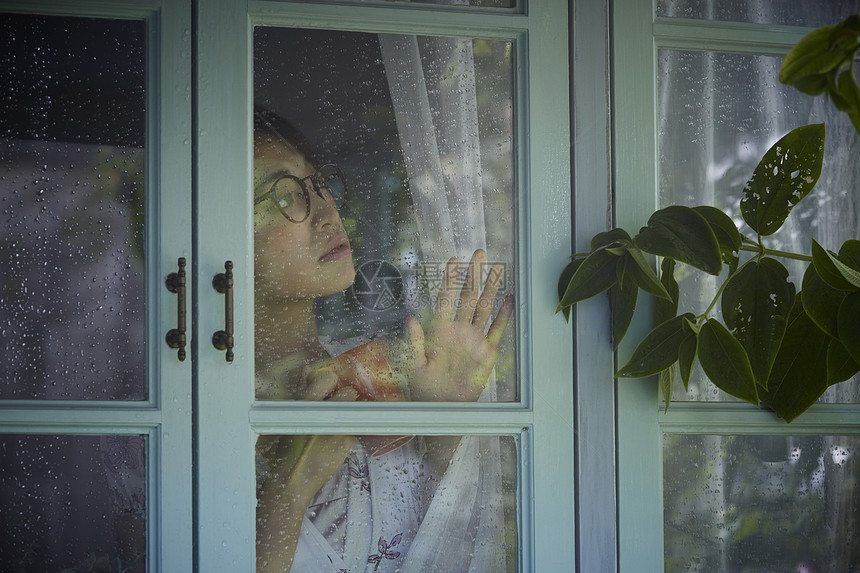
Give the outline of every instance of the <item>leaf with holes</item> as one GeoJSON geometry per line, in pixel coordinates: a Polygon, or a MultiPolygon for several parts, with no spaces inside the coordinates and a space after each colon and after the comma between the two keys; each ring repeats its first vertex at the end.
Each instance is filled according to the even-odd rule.
{"type": "Polygon", "coordinates": [[[771,368],[785,332],[788,317],[794,303],[795,286],[787,280],[789,271],[779,262],[771,258],[749,261],[728,280],[722,295],[722,313],[725,324],[745,350],[758,384],[766,388],[771,368]]]}
{"type": "Polygon", "coordinates": [[[744,189],[741,201],[741,212],[744,219],[750,227],[760,235],[769,235],[777,231],[782,225],[793,207],[811,191],[820,176],[823,158],[825,131],[824,124],[815,124],[800,127],[793,130],[776,142],[764,155],[744,189]]]}

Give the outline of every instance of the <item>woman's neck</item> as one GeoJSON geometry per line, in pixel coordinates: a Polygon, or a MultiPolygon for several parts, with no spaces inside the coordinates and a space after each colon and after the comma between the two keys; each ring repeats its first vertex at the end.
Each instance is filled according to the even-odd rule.
{"type": "Polygon", "coordinates": [[[255,372],[260,373],[268,371],[274,363],[290,356],[301,356],[310,361],[328,357],[327,353],[319,341],[316,321],[313,310],[313,300],[272,303],[259,302],[255,306],[255,372]]]}

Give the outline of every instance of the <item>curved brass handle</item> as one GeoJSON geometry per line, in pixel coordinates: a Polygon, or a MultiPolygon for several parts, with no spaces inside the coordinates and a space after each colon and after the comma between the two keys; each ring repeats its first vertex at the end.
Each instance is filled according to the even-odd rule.
{"type": "Polygon", "coordinates": [[[183,256],[178,259],[178,272],[169,274],[166,278],[165,284],[168,291],[177,295],[177,327],[168,331],[166,334],[165,339],[168,346],[173,349],[178,349],[177,357],[179,361],[184,361],[186,357],[186,276],[185,272],[186,260],[183,256]]]}
{"type": "Polygon", "coordinates": [[[232,362],[234,357],[233,352],[234,341],[233,334],[233,275],[232,273],[233,265],[232,261],[225,261],[225,273],[218,273],[213,278],[212,285],[215,290],[225,295],[225,329],[217,331],[212,335],[212,343],[215,348],[219,350],[226,350],[226,362],[232,362]]]}

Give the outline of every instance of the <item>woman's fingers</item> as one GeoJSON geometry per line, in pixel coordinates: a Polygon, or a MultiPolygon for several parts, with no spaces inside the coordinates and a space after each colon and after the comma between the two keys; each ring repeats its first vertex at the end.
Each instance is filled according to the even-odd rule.
{"type": "Polygon", "coordinates": [[[504,266],[500,263],[494,263],[490,268],[485,286],[477,302],[473,322],[483,333],[483,331],[492,312],[494,303],[504,275],[504,266]]]}
{"type": "Polygon", "coordinates": [[[460,293],[458,308],[455,316],[455,320],[462,320],[471,322],[477,303],[480,290],[483,268],[486,262],[486,252],[481,249],[477,249],[473,254],[468,267],[464,283],[460,293]]]}
{"type": "Polygon", "coordinates": [[[339,381],[338,377],[334,371],[325,367],[316,369],[306,369],[304,376],[307,382],[307,387],[304,396],[300,399],[307,400],[324,400],[331,396],[336,390],[339,381]]]}
{"type": "Polygon", "coordinates": [[[456,291],[455,287],[459,272],[458,258],[452,257],[446,265],[442,282],[437,298],[434,318],[441,320],[450,320],[456,303],[456,291]]]}
{"type": "Polygon", "coordinates": [[[341,388],[336,390],[328,399],[332,401],[356,401],[360,398],[357,390],[351,386],[345,386],[341,388]]]}
{"type": "Polygon", "coordinates": [[[490,326],[486,337],[487,341],[493,348],[497,347],[513,312],[513,295],[509,294],[505,298],[501,308],[490,326]]]}
{"type": "Polygon", "coordinates": [[[427,360],[425,346],[425,337],[424,332],[419,322],[413,317],[406,318],[406,327],[408,339],[408,352],[410,357],[418,366],[423,366],[427,360]]]}

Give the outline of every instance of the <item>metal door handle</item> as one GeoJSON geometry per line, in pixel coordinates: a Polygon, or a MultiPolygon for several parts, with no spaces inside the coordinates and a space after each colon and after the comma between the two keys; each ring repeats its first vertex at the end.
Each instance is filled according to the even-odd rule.
{"type": "Polygon", "coordinates": [[[166,277],[165,284],[168,291],[177,295],[177,327],[168,331],[166,334],[165,339],[168,346],[173,349],[178,349],[177,356],[179,361],[184,361],[186,357],[186,274],[185,272],[186,260],[183,256],[178,259],[178,272],[171,273],[166,277]]]}
{"type": "Polygon", "coordinates": [[[216,274],[213,278],[212,283],[213,287],[216,291],[225,295],[225,329],[217,331],[212,335],[212,343],[215,348],[219,350],[226,350],[226,362],[232,362],[234,357],[233,352],[234,341],[233,334],[233,275],[232,273],[233,265],[232,261],[225,261],[225,272],[216,274]]]}

